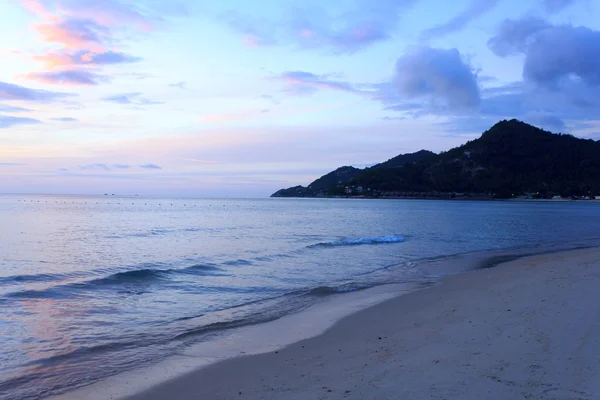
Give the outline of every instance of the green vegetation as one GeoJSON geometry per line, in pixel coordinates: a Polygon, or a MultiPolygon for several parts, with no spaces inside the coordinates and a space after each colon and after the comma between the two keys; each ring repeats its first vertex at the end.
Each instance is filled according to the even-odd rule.
{"type": "Polygon", "coordinates": [[[320,178],[306,187],[300,186],[275,192],[272,197],[307,197],[331,195],[347,195],[346,187],[355,187],[351,194],[355,196],[357,187],[365,188],[363,194],[371,197],[399,193],[418,193],[422,194],[449,193],[484,194],[489,197],[508,198],[526,194],[532,197],[546,198],[558,195],[562,197],[600,195],[600,142],[576,138],[571,135],[550,133],[514,119],[499,122],[477,139],[445,152],[438,154],[423,150],[416,153],[400,155],[380,164],[362,170],[351,167],[342,167],[320,178]]]}

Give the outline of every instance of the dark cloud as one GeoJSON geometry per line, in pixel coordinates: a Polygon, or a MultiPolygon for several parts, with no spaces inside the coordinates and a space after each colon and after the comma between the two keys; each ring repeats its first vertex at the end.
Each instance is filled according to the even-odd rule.
{"type": "Polygon", "coordinates": [[[10,128],[11,127],[17,125],[39,124],[41,121],[31,118],[18,117],[0,114],[0,129],[10,128]]]}
{"type": "Polygon", "coordinates": [[[9,101],[13,100],[39,102],[48,102],[70,96],[73,94],[55,92],[42,90],[32,89],[21,86],[0,81],[0,100],[9,101]]]}
{"type": "Polygon", "coordinates": [[[323,7],[299,8],[293,10],[292,17],[283,19],[283,23],[276,23],[272,21],[257,20],[231,12],[223,16],[223,20],[233,29],[242,34],[246,43],[251,46],[263,46],[279,44],[290,44],[303,48],[311,48],[322,49],[338,53],[350,54],[391,38],[398,24],[402,11],[406,10],[416,3],[416,0],[355,0],[340,4],[336,12],[330,12],[323,7]]]}
{"type": "Polygon", "coordinates": [[[488,40],[488,46],[497,56],[504,57],[525,52],[537,33],[547,28],[549,25],[545,20],[537,17],[526,17],[519,20],[506,19],[500,25],[497,35],[488,40]]]}
{"type": "Polygon", "coordinates": [[[124,93],[106,97],[102,99],[102,100],[119,104],[144,105],[149,105],[164,104],[163,102],[155,101],[146,98],[140,97],[143,95],[139,92],[134,92],[132,93],[124,93]]]}
{"type": "Polygon", "coordinates": [[[110,169],[106,164],[98,163],[94,163],[96,164],[91,164],[79,166],[80,169],[83,170],[100,170],[109,171],[110,169]]]}
{"type": "Polygon", "coordinates": [[[70,85],[79,85],[88,86],[97,85],[101,82],[105,82],[109,79],[107,77],[90,71],[73,69],[74,70],[62,70],[54,72],[40,72],[27,74],[27,78],[49,84],[70,85]]]}
{"type": "Polygon", "coordinates": [[[456,49],[439,49],[428,47],[420,47],[407,52],[397,60],[395,74],[392,82],[394,87],[401,96],[407,99],[422,99],[432,106],[448,107],[454,109],[471,109],[477,107],[480,102],[480,93],[476,75],[470,65],[464,60],[456,49]]]}
{"type": "Polygon", "coordinates": [[[421,38],[426,40],[441,37],[464,29],[471,21],[492,10],[498,4],[499,0],[471,0],[471,2],[466,9],[454,17],[445,22],[423,32],[421,38]]]}
{"type": "Polygon", "coordinates": [[[70,117],[60,117],[56,118],[51,118],[51,120],[61,122],[77,122],[78,120],[78,119],[70,117]]]}
{"type": "Polygon", "coordinates": [[[162,167],[155,164],[142,164],[144,165],[139,165],[140,168],[149,169],[162,169],[162,167]]]}
{"type": "Polygon", "coordinates": [[[533,111],[528,113],[524,116],[522,118],[523,121],[555,133],[565,133],[566,125],[563,119],[552,113],[548,113],[539,111],[533,111]]]}
{"type": "Polygon", "coordinates": [[[573,79],[580,80],[590,86],[600,86],[600,31],[595,31],[586,27],[575,27],[571,25],[552,25],[543,20],[535,18],[525,18],[520,20],[506,20],[501,24],[498,34],[489,40],[488,44],[491,50],[500,56],[506,56],[510,54],[521,53],[525,55],[523,70],[523,76],[526,81],[532,82],[542,87],[557,89],[562,84],[570,84],[573,79]]]}

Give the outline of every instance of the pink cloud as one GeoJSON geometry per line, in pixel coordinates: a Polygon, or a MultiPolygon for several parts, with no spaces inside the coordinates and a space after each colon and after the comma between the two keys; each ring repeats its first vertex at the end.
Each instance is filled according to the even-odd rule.
{"type": "Polygon", "coordinates": [[[34,57],[34,59],[44,62],[48,68],[53,68],[57,67],[83,65],[89,65],[94,66],[100,65],[119,64],[136,62],[142,60],[138,57],[134,57],[121,52],[110,51],[102,52],[97,52],[85,50],[75,51],[62,50],[62,51],[49,52],[43,55],[34,57]]]}
{"type": "Polygon", "coordinates": [[[128,4],[120,1],[112,0],[106,0],[101,2],[96,0],[86,0],[66,1],[57,1],[57,8],[63,13],[72,17],[90,19],[100,24],[107,26],[133,26],[144,31],[152,31],[156,22],[162,21],[162,17],[156,14],[150,12],[145,15],[141,8],[135,4],[128,4]]]}
{"type": "Polygon", "coordinates": [[[107,28],[89,20],[71,19],[66,20],[56,20],[50,23],[42,23],[34,25],[34,30],[41,35],[43,41],[53,43],[58,43],[70,48],[84,48],[99,51],[105,50],[103,42],[108,32],[107,28]]]}
{"type": "Polygon", "coordinates": [[[355,93],[359,93],[359,91],[346,82],[330,80],[328,76],[314,74],[309,72],[299,71],[290,71],[284,73],[279,76],[270,79],[283,81],[287,91],[295,95],[300,95],[311,94],[320,89],[325,89],[355,93]]]}

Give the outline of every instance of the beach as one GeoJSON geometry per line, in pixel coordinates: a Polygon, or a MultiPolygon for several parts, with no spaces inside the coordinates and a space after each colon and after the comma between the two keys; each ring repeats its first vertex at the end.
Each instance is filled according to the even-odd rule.
{"type": "Polygon", "coordinates": [[[298,342],[278,351],[227,360],[171,380],[132,397],[127,400],[182,399],[477,399],[592,399],[600,397],[600,306],[597,297],[600,281],[600,250],[592,248],[526,257],[491,268],[448,277],[439,285],[394,298],[346,317],[320,336],[298,342]]]}

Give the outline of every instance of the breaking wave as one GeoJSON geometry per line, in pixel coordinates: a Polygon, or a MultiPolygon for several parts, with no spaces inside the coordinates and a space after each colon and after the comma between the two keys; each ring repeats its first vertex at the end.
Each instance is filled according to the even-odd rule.
{"type": "Polygon", "coordinates": [[[319,243],[308,246],[309,248],[326,247],[348,246],[363,245],[385,244],[394,243],[400,243],[405,241],[404,237],[399,235],[389,235],[391,236],[374,237],[352,238],[346,238],[338,241],[326,242],[319,243]]]}

